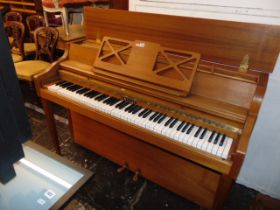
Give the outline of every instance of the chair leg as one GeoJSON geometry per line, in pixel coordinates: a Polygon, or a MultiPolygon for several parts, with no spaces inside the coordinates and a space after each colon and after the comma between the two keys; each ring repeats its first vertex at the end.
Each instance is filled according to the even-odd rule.
{"type": "Polygon", "coordinates": [[[47,12],[45,11],[43,11],[44,18],[45,20],[46,26],[49,26],[48,17],[47,12]]]}
{"type": "Polygon", "coordinates": [[[62,11],[62,18],[64,26],[64,28],[66,36],[69,36],[69,25],[68,16],[68,12],[66,8],[63,8],[62,11]]]}

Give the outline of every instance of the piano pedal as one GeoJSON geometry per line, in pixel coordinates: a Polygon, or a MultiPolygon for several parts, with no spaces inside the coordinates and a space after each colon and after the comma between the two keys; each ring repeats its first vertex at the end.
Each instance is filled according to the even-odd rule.
{"type": "Polygon", "coordinates": [[[128,164],[126,163],[124,163],[121,167],[117,169],[117,172],[120,173],[124,171],[124,170],[128,168],[128,164]]]}
{"type": "Polygon", "coordinates": [[[137,182],[139,178],[140,173],[140,169],[136,170],[136,171],[132,179],[134,182],[137,182]]]}

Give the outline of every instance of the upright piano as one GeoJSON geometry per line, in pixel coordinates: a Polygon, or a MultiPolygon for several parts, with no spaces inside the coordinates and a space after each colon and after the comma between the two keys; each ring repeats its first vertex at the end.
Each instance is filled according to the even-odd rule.
{"type": "Polygon", "coordinates": [[[113,10],[85,8],[85,29],[87,40],[69,45],[64,55],[47,70],[34,78],[38,95],[42,98],[42,102],[54,143],[59,154],[59,146],[52,108],[53,103],[59,104],[69,109],[69,124],[73,141],[120,165],[122,169],[127,169],[135,172],[135,178],[140,175],[208,209],[222,209],[226,198],[240,170],[267,86],[269,75],[273,70],[280,50],[280,26],[266,25],[191,18],[113,10]]]}

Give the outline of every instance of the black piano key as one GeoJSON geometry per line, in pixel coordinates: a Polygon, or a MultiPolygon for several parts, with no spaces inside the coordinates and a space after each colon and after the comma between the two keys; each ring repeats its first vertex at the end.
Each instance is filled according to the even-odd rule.
{"type": "Polygon", "coordinates": [[[75,93],[79,94],[82,94],[87,92],[91,89],[87,88],[83,88],[79,90],[75,93]]]}
{"type": "Polygon", "coordinates": [[[223,146],[224,142],[225,142],[226,136],[223,134],[222,138],[219,144],[219,146],[223,146]]]}
{"type": "Polygon", "coordinates": [[[66,83],[59,85],[63,88],[65,88],[71,85],[72,85],[74,84],[70,82],[66,82],[66,83]]]}
{"type": "Polygon", "coordinates": [[[116,99],[112,101],[108,104],[111,106],[118,104],[118,102],[121,100],[118,99],[116,99]]]}
{"type": "Polygon", "coordinates": [[[168,126],[173,120],[175,118],[172,117],[168,120],[167,121],[164,125],[164,126],[168,126]]]}
{"type": "Polygon", "coordinates": [[[163,114],[159,113],[153,120],[153,122],[157,122],[161,117],[163,114]]]}
{"type": "Polygon", "coordinates": [[[113,97],[109,97],[105,99],[102,103],[107,104],[109,104],[113,99],[113,97]]]}
{"type": "Polygon", "coordinates": [[[187,130],[186,134],[190,134],[190,133],[194,127],[193,123],[187,130]]]}
{"type": "Polygon", "coordinates": [[[85,94],[86,97],[92,98],[100,94],[99,92],[93,90],[85,94]]]}
{"type": "Polygon", "coordinates": [[[83,88],[82,86],[78,85],[74,88],[73,87],[73,91],[77,91],[83,88]]]}
{"type": "Polygon", "coordinates": [[[75,84],[71,86],[69,86],[65,89],[72,91],[75,91],[77,88],[82,87],[76,84],[75,84]]]}
{"type": "Polygon", "coordinates": [[[202,139],[203,139],[206,134],[208,129],[205,128],[199,138],[202,139]]]}
{"type": "Polygon", "coordinates": [[[97,97],[101,95],[101,93],[97,92],[93,93],[89,96],[89,98],[93,98],[97,97]]]}
{"type": "Polygon", "coordinates": [[[199,128],[195,133],[194,137],[197,138],[202,128],[203,127],[199,127],[199,128]]]}
{"type": "Polygon", "coordinates": [[[130,110],[130,113],[134,114],[138,112],[141,108],[140,106],[136,105],[131,109],[133,110],[130,110]]]}
{"type": "Polygon", "coordinates": [[[64,88],[68,90],[70,89],[70,88],[75,86],[75,84],[71,84],[73,85],[68,85],[68,86],[64,88]]]}
{"type": "Polygon", "coordinates": [[[211,142],[213,138],[216,133],[217,132],[213,131],[208,140],[209,144],[211,142]]]}
{"type": "Polygon", "coordinates": [[[133,113],[131,112],[135,109],[133,108],[137,108],[137,105],[134,104],[133,106],[129,108],[128,113],[133,113]]]}
{"type": "Polygon", "coordinates": [[[178,119],[174,119],[172,123],[171,122],[169,128],[173,128],[176,123],[177,123],[178,119]]]}
{"type": "Polygon", "coordinates": [[[110,97],[113,99],[107,104],[111,106],[119,102],[120,100],[114,97],[110,97]]]}
{"type": "Polygon", "coordinates": [[[102,95],[104,95],[98,92],[95,93],[92,93],[90,97],[91,98],[95,100],[97,99],[95,98],[97,98],[102,95]]]}
{"type": "Polygon", "coordinates": [[[129,105],[129,102],[125,101],[121,106],[119,106],[120,111],[121,110],[129,105]]]}
{"type": "Polygon", "coordinates": [[[151,121],[160,113],[156,112],[151,116],[150,116],[149,120],[151,121]]]}
{"type": "Polygon", "coordinates": [[[86,98],[87,97],[93,92],[95,91],[93,90],[90,91],[83,94],[86,98]]]}
{"type": "Polygon", "coordinates": [[[126,102],[122,100],[122,101],[119,102],[116,106],[116,108],[118,108],[124,104],[126,102]]]}
{"type": "Polygon", "coordinates": [[[215,144],[217,144],[221,134],[219,133],[218,133],[215,138],[214,143],[215,144]]]}
{"type": "Polygon", "coordinates": [[[105,94],[102,94],[98,96],[94,99],[97,101],[101,101],[109,96],[105,94]]]}
{"type": "Polygon", "coordinates": [[[131,107],[134,107],[134,104],[131,104],[131,105],[125,108],[124,111],[126,111],[126,112],[130,110],[131,107]]]}
{"type": "Polygon", "coordinates": [[[187,122],[181,131],[182,132],[184,133],[190,124],[191,123],[187,122]]]}
{"type": "Polygon", "coordinates": [[[147,111],[148,113],[148,109],[145,109],[138,114],[139,117],[143,116],[143,113],[144,115],[147,111]]]}
{"type": "Polygon", "coordinates": [[[120,101],[120,100],[114,97],[111,97],[111,100],[108,102],[106,103],[110,106],[111,106],[115,104],[120,101]]]}
{"type": "Polygon", "coordinates": [[[132,114],[136,114],[143,108],[140,106],[138,106],[135,108],[134,109],[132,112],[132,114]]]}
{"type": "Polygon", "coordinates": [[[63,84],[67,82],[62,80],[60,81],[56,83],[54,83],[58,86],[62,85],[63,84]]]}
{"type": "Polygon", "coordinates": [[[162,115],[160,119],[159,119],[157,123],[160,124],[167,116],[166,115],[162,115]]]}
{"type": "Polygon", "coordinates": [[[152,112],[152,110],[150,110],[144,114],[143,117],[144,118],[145,118],[151,114],[152,112]]]}
{"type": "Polygon", "coordinates": [[[183,127],[185,123],[183,120],[180,125],[177,127],[177,131],[180,131],[183,127]]]}

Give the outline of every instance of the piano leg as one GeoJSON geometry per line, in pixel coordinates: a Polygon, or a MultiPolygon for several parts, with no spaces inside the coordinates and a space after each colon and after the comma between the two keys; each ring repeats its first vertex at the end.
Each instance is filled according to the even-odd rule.
{"type": "Polygon", "coordinates": [[[43,107],[46,117],[49,129],[51,134],[51,138],[56,152],[57,154],[61,155],[60,146],[59,148],[59,143],[56,126],[55,119],[54,120],[53,106],[52,102],[51,102],[47,100],[42,98],[42,103],[43,107]]]}
{"type": "Polygon", "coordinates": [[[210,209],[213,210],[220,210],[224,209],[224,205],[227,199],[231,189],[232,188],[233,180],[230,176],[226,175],[221,175],[218,188],[216,193],[214,203],[212,208],[210,209]]]}

